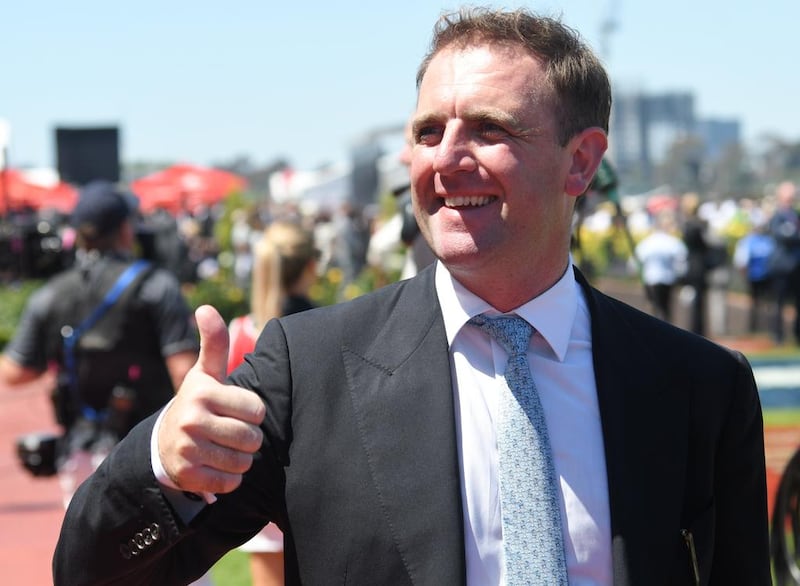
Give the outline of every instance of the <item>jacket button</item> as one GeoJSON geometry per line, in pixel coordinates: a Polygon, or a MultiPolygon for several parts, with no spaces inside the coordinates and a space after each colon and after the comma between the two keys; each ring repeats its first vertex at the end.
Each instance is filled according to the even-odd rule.
{"type": "Polygon", "coordinates": [[[132,556],[138,556],[140,552],[138,547],[133,538],[128,543],[128,547],[132,556]]]}

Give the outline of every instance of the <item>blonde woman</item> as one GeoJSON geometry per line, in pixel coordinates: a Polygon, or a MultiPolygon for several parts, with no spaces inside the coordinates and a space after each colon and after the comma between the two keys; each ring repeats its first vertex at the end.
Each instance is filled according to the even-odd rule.
{"type": "MultiPolygon", "coordinates": [[[[262,236],[254,246],[250,299],[250,313],[234,318],[229,325],[230,349],[228,364],[229,373],[241,363],[247,353],[253,350],[257,338],[264,325],[272,318],[299,312],[314,307],[308,297],[308,290],[317,277],[317,265],[318,253],[314,245],[313,234],[297,223],[286,221],[276,221],[266,228],[262,236]]],[[[283,535],[275,525],[271,523],[239,549],[250,554],[250,564],[253,586],[284,585],[283,553],[283,535]]]]}

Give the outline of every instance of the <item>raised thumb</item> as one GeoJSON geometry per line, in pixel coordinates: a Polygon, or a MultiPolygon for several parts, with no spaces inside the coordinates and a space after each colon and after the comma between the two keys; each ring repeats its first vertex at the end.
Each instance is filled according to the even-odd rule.
{"type": "Polygon", "coordinates": [[[223,319],[216,309],[209,305],[202,305],[196,309],[195,316],[200,338],[200,350],[196,367],[200,368],[203,372],[214,377],[218,382],[226,378],[229,344],[229,336],[227,327],[223,319]]]}

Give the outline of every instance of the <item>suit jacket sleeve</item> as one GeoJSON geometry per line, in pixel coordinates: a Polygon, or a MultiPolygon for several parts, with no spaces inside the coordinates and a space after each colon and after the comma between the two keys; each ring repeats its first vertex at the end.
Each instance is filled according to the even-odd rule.
{"type": "Polygon", "coordinates": [[[285,533],[286,584],[464,584],[464,544],[452,386],[444,325],[435,298],[432,269],[414,278],[340,305],[307,311],[269,322],[262,333],[254,351],[230,377],[231,383],[258,391],[268,408],[262,427],[266,440],[239,488],[207,507],[186,525],[171,509],[152,473],[148,456],[154,417],[138,425],[120,444],[76,494],[66,516],[54,560],[56,585],[95,584],[181,584],[200,576],[223,555],[255,534],[268,521],[274,521],[285,533]]]}
{"type": "Polygon", "coordinates": [[[53,560],[54,585],[121,584],[173,584],[188,583],[192,578],[201,576],[205,570],[197,566],[197,560],[203,556],[200,550],[192,554],[191,531],[172,510],[152,472],[149,456],[150,438],[157,413],[137,425],[103,462],[96,472],[81,485],[71,501],[65,516],[53,560]],[[174,546],[176,554],[168,564],[164,552],[174,546]]]}
{"type": "MultiPolygon", "coordinates": [[[[227,552],[248,540],[270,521],[279,522],[283,474],[268,441],[256,455],[255,463],[237,490],[230,494],[219,495],[216,503],[206,507],[187,524],[173,508],[153,473],[149,456],[151,439],[158,412],[136,426],[114,449],[95,472],[77,490],[66,512],[53,560],[54,585],[59,586],[114,584],[187,584],[200,577],[227,552]]],[[[272,410],[267,425],[282,419],[272,400],[272,410]]]]}

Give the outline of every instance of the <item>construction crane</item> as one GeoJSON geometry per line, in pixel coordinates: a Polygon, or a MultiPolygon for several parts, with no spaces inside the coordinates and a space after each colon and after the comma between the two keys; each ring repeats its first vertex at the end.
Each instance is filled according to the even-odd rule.
{"type": "Polygon", "coordinates": [[[619,0],[610,0],[607,13],[600,26],[600,48],[602,57],[607,61],[610,59],[610,38],[614,33],[618,31],[620,25],[618,16],[619,12],[619,0]]]}

